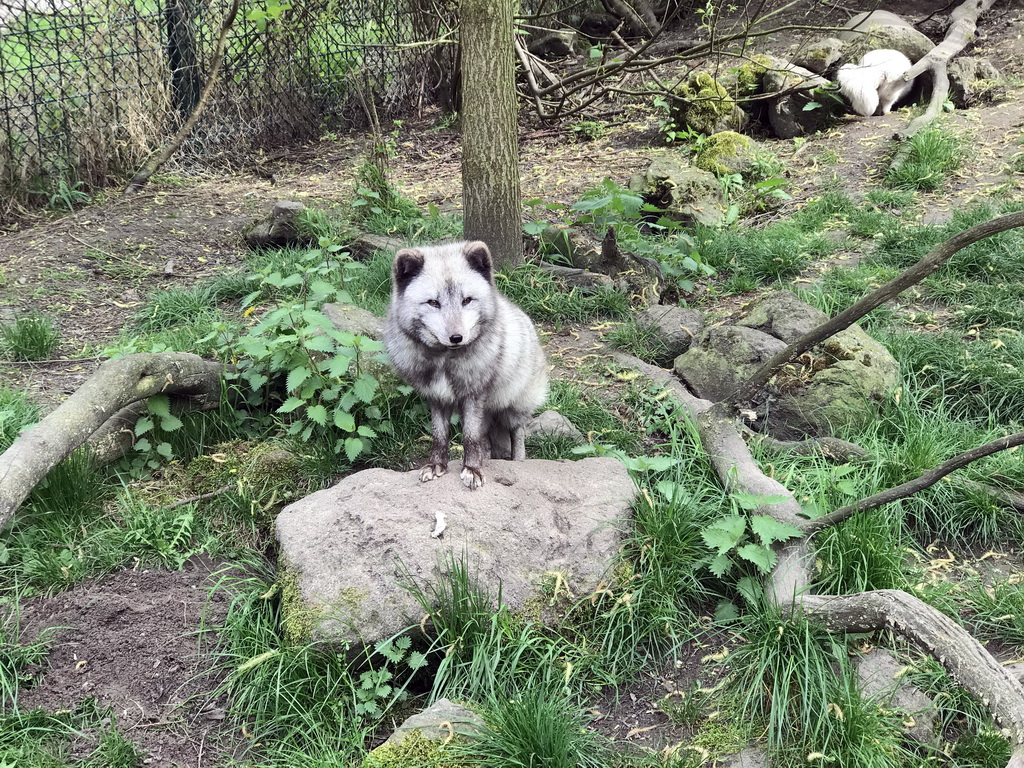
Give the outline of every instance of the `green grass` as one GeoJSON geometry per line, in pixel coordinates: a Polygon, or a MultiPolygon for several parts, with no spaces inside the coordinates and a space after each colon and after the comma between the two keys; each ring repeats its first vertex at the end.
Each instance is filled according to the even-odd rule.
{"type": "Polygon", "coordinates": [[[998,580],[987,586],[979,583],[974,590],[968,593],[967,598],[973,609],[973,615],[970,619],[976,637],[983,640],[996,640],[1012,646],[1024,646],[1024,587],[1017,583],[1006,580],[998,580]]]}
{"type": "Polygon", "coordinates": [[[581,711],[580,703],[555,686],[532,685],[486,704],[483,715],[490,728],[479,737],[454,745],[453,758],[481,768],[499,768],[541,766],[553,768],[606,768],[610,755],[605,740],[594,731],[588,728],[590,717],[581,711]]]}
{"type": "Polygon", "coordinates": [[[24,392],[12,390],[0,384],[0,452],[6,450],[16,439],[21,429],[36,422],[40,416],[39,410],[24,392]]]}
{"type": "Polygon", "coordinates": [[[0,326],[0,354],[11,360],[20,361],[37,361],[51,359],[60,342],[60,334],[51,318],[34,313],[16,318],[11,324],[0,326]]]}
{"type": "Polygon", "coordinates": [[[646,362],[663,367],[671,367],[674,357],[658,326],[652,323],[640,321],[636,319],[629,319],[611,330],[605,337],[606,341],[614,347],[625,351],[646,362]]]}
{"type": "Polygon", "coordinates": [[[855,515],[850,519],[819,534],[815,539],[815,554],[820,563],[815,581],[814,592],[826,594],[847,594],[879,589],[908,589],[910,584],[905,563],[907,543],[904,539],[899,516],[894,516],[887,510],[882,509],[855,515]]]}
{"type": "Polygon", "coordinates": [[[22,687],[32,682],[34,669],[43,664],[48,654],[52,631],[46,631],[29,641],[24,640],[21,633],[19,603],[22,596],[16,588],[0,598],[0,713],[17,711],[18,694],[22,687]]]}
{"type": "Polygon", "coordinates": [[[783,222],[761,229],[744,228],[716,230],[698,227],[696,233],[697,248],[704,263],[720,271],[743,274],[759,282],[782,281],[796,276],[814,260],[826,257],[834,251],[835,245],[819,233],[806,231],[794,223],[783,222]]]}
{"type": "Polygon", "coordinates": [[[949,129],[939,124],[932,124],[909,139],[910,151],[907,159],[899,169],[888,168],[885,177],[885,183],[894,188],[905,189],[935,190],[941,187],[947,175],[961,165],[960,137],[949,129]]]}
{"type": "Polygon", "coordinates": [[[575,287],[567,289],[565,285],[529,263],[507,272],[501,272],[496,275],[496,284],[501,291],[536,321],[551,322],[556,324],[582,322],[600,318],[618,319],[625,317],[629,309],[628,300],[622,293],[606,288],[586,293],[575,287]]]}
{"type": "Polygon", "coordinates": [[[363,742],[370,724],[355,715],[356,685],[351,672],[351,665],[344,652],[317,645],[287,641],[280,629],[281,611],[268,579],[257,564],[224,571],[216,587],[229,595],[231,602],[223,627],[207,627],[219,636],[217,668],[228,675],[216,693],[229,695],[230,717],[245,724],[254,737],[253,757],[262,766],[288,768],[293,765],[348,765],[363,756],[363,742]]]}

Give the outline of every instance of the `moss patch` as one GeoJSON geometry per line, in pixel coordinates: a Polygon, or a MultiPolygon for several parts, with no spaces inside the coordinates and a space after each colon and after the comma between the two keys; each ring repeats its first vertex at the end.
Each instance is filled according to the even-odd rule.
{"type": "Polygon", "coordinates": [[[282,561],[279,566],[277,582],[281,592],[281,620],[284,637],[292,645],[302,645],[311,641],[313,628],[323,611],[311,608],[302,597],[297,573],[282,561]]]}
{"type": "Polygon", "coordinates": [[[742,128],[746,120],[745,113],[738,107],[726,88],[707,72],[697,72],[677,88],[670,112],[670,117],[677,128],[688,128],[709,135],[722,130],[742,128]]]}
{"type": "Polygon", "coordinates": [[[424,738],[418,728],[408,732],[402,740],[396,743],[386,743],[369,752],[362,764],[362,768],[430,768],[471,768],[469,764],[459,761],[452,755],[448,745],[443,741],[424,738]]]}
{"type": "Polygon", "coordinates": [[[750,138],[734,131],[724,131],[712,135],[702,142],[693,162],[696,167],[720,176],[745,172],[753,160],[753,143],[750,138]]]}

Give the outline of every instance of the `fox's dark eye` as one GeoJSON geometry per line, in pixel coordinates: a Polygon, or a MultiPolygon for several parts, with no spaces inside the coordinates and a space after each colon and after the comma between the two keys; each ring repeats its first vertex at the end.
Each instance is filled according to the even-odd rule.
{"type": "Polygon", "coordinates": [[[440,303],[436,300],[431,299],[426,302],[428,305],[434,308],[440,308],[440,303]]]}
{"type": "Polygon", "coordinates": [[[467,305],[473,301],[473,297],[465,297],[462,301],[462,306],[466,306],[467,305]]]}

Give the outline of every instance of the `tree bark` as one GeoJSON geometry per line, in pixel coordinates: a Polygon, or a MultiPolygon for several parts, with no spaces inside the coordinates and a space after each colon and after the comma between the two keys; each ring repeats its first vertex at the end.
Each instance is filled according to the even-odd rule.
{"type": "Polygon", "coordinates": [[[142,167],[133,177],[123,191],[122,195],[134,194],[142,189],[151,177],[180,147],[192,130],[209,101],[222,65],[229,31],[233,25],[240,6],[240,0],[233,0],[222,25],[214,53],[213,60],[206,83],[194,107],[188,117],[171,139],[149,157],[142,167]]]}
{"type": "Polygon", "coordinates": [[[22,502],[51,469],[84,443],[112,417],[130,404],[160,393],[184,395],[210,400],[219,399],[223,369],[221,364],[205,360],[193,354],[176,352],[159,354],[136,354],[105,362],[77,391],[36,425],[23,433],[0,457],[0,531],[4,528],[22,502]]]}
{"type": "Polygon", "coordinates": [[[489,245],[499,267],[514,266],[523,262],[522,210],[518,154],[517,107],[515,80],[514,18],[518,0],[461,0],[462,102],[461,121],[463,138],[462,155],[462,172],[464,207],[464,234],[468,240],[482,240],[489,245]]]}

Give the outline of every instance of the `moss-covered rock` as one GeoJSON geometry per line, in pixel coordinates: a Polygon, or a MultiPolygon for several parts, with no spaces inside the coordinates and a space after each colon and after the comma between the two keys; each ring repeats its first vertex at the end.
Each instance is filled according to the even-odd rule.
{"type": "Polygon", "coordinates": [[[756,156],[756,143],[745,135],[732,131],[723,131],[710,136],[702,143],[692,162],[698,168],[718,175],[747,174],[756,156]]]}
{"type": "Polygon", "coordinates": [[[674,126],[681,130],[687,128],[708,135],[726,130],[742,130],[749,121],[747,114],[738,106],[726,87],[706,72],[696,72],[678,87],[670,102],[669,115],[674,126]]]}
{"type": "Polygon", "coordinates": [[[721,185],[712,173],[688,165],[685,160],[677,155],[664,155],[653,159],[645,171],[630,178],[629,189],[643,195],[646,201],[663,209],[667,217],[679,221],[688,226],[698,223],[707,226],[720,226],[725,218],[725,203],[721,185]]]}

